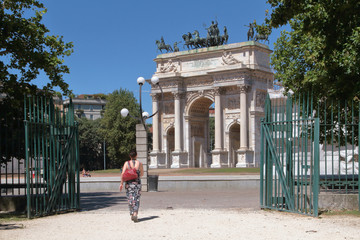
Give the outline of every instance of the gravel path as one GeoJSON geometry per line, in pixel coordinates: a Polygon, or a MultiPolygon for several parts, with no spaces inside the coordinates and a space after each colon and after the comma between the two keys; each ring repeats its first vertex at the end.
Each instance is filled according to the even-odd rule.
{"type": "Polygon", "coordinates": [[[189,240],[194,239],[199,240],[204,239],[208,240],[215,239],[291,239],[359,239],[360,218],[345,216],[327,216],[320,218],[316,218],[294,214],[250,209],[223,209],[219,210],[199,209],[146,209],[140,212],[140,221],[136,223],[131,222],[128,211],[124,210],[116,211],[98,210],[70,213],[19,222],[8,223],[0,225],[0,240],[6,240],[26,239],[31,240],[67,239],[68,240],[77,239],[81,240],[86,239],[104,240],[111,239],[168,239],[172,240],[183,239],[189,240]]]}

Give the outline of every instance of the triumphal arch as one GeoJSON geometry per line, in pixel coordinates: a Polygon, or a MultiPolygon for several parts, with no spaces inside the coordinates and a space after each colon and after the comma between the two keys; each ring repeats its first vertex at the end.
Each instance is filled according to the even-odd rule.
{"type": "Polygon", "coordinates": [[[159,87],[153,85],[151,91],[153,112],[160,111],[153,119],[153,148],[150,154],[150,168],[210,167],[214,168],[229,167],[250,167],[259,165],[260,153],[260,128],[260,120],[264,115],[264,104],[267,91],[273,85],[273,74],[269,65],[271,51],[268,46],[254,41],[239,43],[163,54],[156,56],[156,71],[154,75],[158,77],[163,91],[162,95],[159,87]],[[214,138],[210,137],[211,119],[214,123],[214,138]]]}

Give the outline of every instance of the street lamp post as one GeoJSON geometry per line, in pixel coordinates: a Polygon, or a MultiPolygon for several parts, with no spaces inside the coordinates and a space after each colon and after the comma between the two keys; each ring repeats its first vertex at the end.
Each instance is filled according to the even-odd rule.
{"type": "MultiPolygon", "coordinates": [[[[146,149],[145,156],[145,160],[144,162],[148,165],[148,152],[147,135],[147,131],[146,120],[151,118],[157,114],[158,114],[159,110],[158,110],[151,115],[150,114],[150,117],[148,112],[143,112],[142,103],[142,87],[146,80],[142,77],[137,78],[137,80],[139,87],[139,113],[139,117],[129,115],[129,110],[125,108],[122,109],[120,113],[121,113],[122,117],[126,117],[129,116],[140,121],[144,128],[144,130],[146,134],[145,139],[143,140],[146,144],[145,149],[146,149]]],[[[161,87],[159,83],[159,78],[155,76],[154,75],[151,79],[151,83],[154,85],[158,86],[161,92],[161,95],[163,99],[163,92],[161,87]]],[[[145,172],[144,170],[144,174],[145,176],[148,180],[147,171],[148,167],[147,167],[145,172]]],[[[141,137],[138,131],[136,133],[137,137],[136,135],[137,140],[141,137]]],[[[138,149],[139,145],[137,141],[137,150],[138,154],[140,154],[139,153],[138,149]]]]}
{"type": "MultiPolygon", "coordinates": [[[[145,123],[146,119],[149,119],[156,115],[159,111],[158,110],[150,116],[148,112],[143,112],[142,107],[142,87],[145,82],[145,79],[142,77],[138,77],[137,80],[137,82],[139,86],[139,103],[140,101],[139,115],[140,117],[131,116],[128,109],[124,108],[121,110],[121,114],[123,117],[127,117],[128,115],[138,120],[140,120],[146,130],[146,125],[145,123]]],[[[154,85],[158,86],[161,92],[162,98],[163,96],[163,92],[161,87],[159,83],[159,78],[155,76],[154,75],[151,79],[151,83],[154,85]]]]}

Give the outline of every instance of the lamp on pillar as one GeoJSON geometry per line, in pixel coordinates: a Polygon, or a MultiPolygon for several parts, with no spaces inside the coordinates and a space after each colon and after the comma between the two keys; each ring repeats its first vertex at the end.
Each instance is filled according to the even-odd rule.
{"type": "MultiPolygon", "coordinates": [[[[137,82],[139,86],[139,100],[140,104],[139,113],[139,117],[133,116],[130,115],[128,109],[124,108],[121,110],[121,114],[124,118],[125,117],[129,116],[138,120],[142,123],[145,129],[146,129],[146,125],[145,123],[146,119],[152,118],[154,116],[158,113],[158,110],[150,116],[148,112],[143,112],[142,109],[142,86],[144,85],[145,81],[146,80],[142,77],[138,77],[137,80],[137,82]]],[[[159,79],[157,76],[153,76],[151,79],[151,83],[154,85],[158,86],[161,92],[162,97],[163,95],[163,91],[159,83],[159,79]]]]}
{"type": "MultiPolygon", "coordinates": [[[[142,107],[142,87],[146,80],[142,77],[137,78],[137,82],[139,86],[139,116],[131,116],[128,109],[124,108],[120,111],[122,117],[126,117],[129,116],[140,121],[141,124],[137,124],[136,129],[136,147],[138,154],[138,160],[144,165],[144,174],[143,178],[149,183],[148,179],[150,179],[148,176],[148,152],[147,135],[147,131],[146,120],[156,115],[159,111],[155,111],[150,117],[148,112],[143,112],[142,107]]],[[[155,76],[151,77],[151,84],[158,86],[161,92],[163,98],[163,92],[161,87],[159,83],[159,78],[155,76]]],[[[146,185],[147,189],[142,189],[146,191],[150,189],[151,183],[146,185]]],[[[156,179],[156,191],[157,189],[157,177],[156,179]]],[[[150,178],[153,179],[155,178],[150,178]]]]}

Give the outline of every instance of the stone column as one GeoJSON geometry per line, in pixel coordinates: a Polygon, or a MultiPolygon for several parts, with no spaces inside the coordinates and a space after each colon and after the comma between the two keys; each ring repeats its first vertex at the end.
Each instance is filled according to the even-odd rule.
{"type": "Polygon", "coordinates": [[[248,115],[247,104],[247,94],[246,94],[249,88],[249,87],[245,85],[241,85],[240,88],[240,109],[241,113],[240,118],[240,149],[245,150],[249,149],[248,148],[248,143],[247,145],[248,139],[248,126],[247,119],[248,115]]]}
{"type": "Polygon", "coordinates": [[[227,156],[226,152],[223,151],[223,139],[222,135],[223,123],[222,109],[221,96],[221,92],[222,92],[220,88],[215,88],[214,93],[215,97],[215,144],[214,149],[212,152],[212,161],[211,168],[219,168],[221,167],[221,163],[227,156]]]}
{"type": "Polygon", "coordinates": [[[236,167],[247,167],[247,163],[249,159],[252,152],[250,150],[249,152],[248,143],[248,128],[249,128],[247,120],[248,116],[247,93],[250,87],[246,85],[240,85],[240,138],[240,148],[237,152],[237,162],[236,167]]]}
{"type": "MultiPolygon", "coordinates": [[[[153,148],[152,152],[157,153],[155,152],[159,152],[159,113],[153,116],[153,148]]],[[[157,94],[153,94],[152,96],[153,106],[153,113],[157,112],[158,110],[158,96],[157,94]]]]}
{"type": "Polygon", "coordinates": [[[214,146],[215,150],[221,150],[222,148],[221,136],[222,130],[221,132],[222,126],[222,122],[221,115],[222,111],[221,106],[221,101],[220,88],[216,88],[214,93],[215,97],[215,142],[214,146]]]}
{"type": "MultiPolygon", "coordinates": [[[[165,159],[165,153],[161,151],[160,144],[161,140],[162,141],[159,137],[160,137],[160,133],[159,122],[160,112],[159,112],[153,116],[153,148],[150,154],[149,153],[150,159],[150,161],[149,168],[153,168],[164,167],[165,159]]],[[[155,113],[159,108],[159,95],[155,94],[152,94],[153,108],[153,113],[155,113]]]]}
{"type": "Polygon", "coordinates": [[[174,103],[175,123],[175,148],[171,155],[172,162],[171,164],[171,168],[180,168],[183,159],[183,155],[181,147],[181,108],[180,110],[181,105],[180,101],[181,95],[179,92],[175,92],[177,93],[174,93],[174,99],[175,105],[174,103]]]}
{"type": "Polygon", "coordinates": [[[181,123],[180,104],[180,93],[176,93],[174,94],[175,102],[175,112],[174,110],[175,116],[175,147],[174,151],[179,152],[181,151],[181,123]]]}

